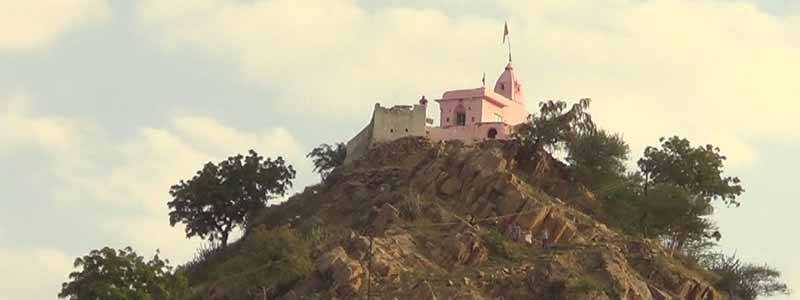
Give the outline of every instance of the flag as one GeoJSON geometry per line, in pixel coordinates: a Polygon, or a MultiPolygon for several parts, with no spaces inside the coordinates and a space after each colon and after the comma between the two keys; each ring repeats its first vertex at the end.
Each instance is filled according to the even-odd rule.
{"type": "Polygon", "coordinates": [[[509,33],[507,22],[506,22],[504,27],[503,42],[504,44],[509,33]]]}

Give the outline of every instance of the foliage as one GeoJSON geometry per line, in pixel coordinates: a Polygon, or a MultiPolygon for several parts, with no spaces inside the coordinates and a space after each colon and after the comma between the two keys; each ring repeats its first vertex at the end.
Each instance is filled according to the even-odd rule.
{"type": "Polygon", "coordinates": [[[532,154],[544,149],[555,150],[563,148],[567,144],[573,142],[578,136],[595,130],[595,126],[590,115],[587,111],[590,104],[590,98],[582,99],[567,110],[567,103],[562,101],[552,101],[541,102],[539,114],[532,114],[528,117],[528,121],[520,125],[517,131],[514,135],[514,139],[518,141],[520,145],[520,150],[518,158],[524,161],[530,159],[532,154]]]}
{"type": "Polygon", "coordinates": [[[737,177],[722,177],[723,161],[727,158],[720,153],[720,149],[711,145],[693,147],[687,139],[675,136],[668,139],[660,138],[661,148],[646,147],[643,158],[637,162],[645,177],[644,190],[647,205],[646,210],[651,211],[649,215],[649,228],[653,229],[658,228],[663,229],[657,235],[665,236],[672,252],[682,249],[686,243],[712,238],[719,240],[721,236],[712,222],[705,217],[713,213],[712,200],[719,199],[729,205],[739,205],[736,198],[744,191],[737,177]],[[655,185],[654,191],[650,191],[650,185],[655,185]]]}
{"type": "Polygon", "coordinates": [[[593,277],[587,274],[582,274],[582,275],[570,278],[566,283],[566,287],[569,293],[576,295],[593,291],[600,291],[604,290],[603,284],[593,277]]]}
{"type": "Polygon", "coordinates": [[[311,152],[307,154],[307,157],[312,159],[314,166],[314,171],[319,173],[324,182],[325,180],[332,170],[339,166],[343,165],[346,158],[347,152],[345,144],[340,142],[334,145],[322,144],[312,150],[311,152]]]}
{"type": "Polygon", "coordinates": [[[235,256],[221,264],[214,272],[213,278],[218,280],[216,285],[220,286],[228,298],[235,299],[249,299],[256,295],[260,298],[266,296],[271,299],[285,292],[286,288],[298,280],[305,277],[312,271],[311,246],[309,242],[299,237],[296,231],[286,228],[270,230],[263,226],[256,227],[244,238],[239,255],[235,256]]]}
{"type": "Polygon", "coordinates": [[[523,257],[523,255],[511,241],[499,231],[493,228],[488,230],[483,236],[483,239],[492,256],[497,257],[515,262],[520,261],[523,257]]]}
{"type": "Polygon", "coordinates": [[[660,138],[661,148],[649,147],[645,148],[644,157],[638,161],[639,167],[647,179],[645,183],[647,188],[649,183],[668,183],[684,188],[687,192],[704,197],[721,199],[727,204],[740,205],[735,199],[744,191],[740,184],[740,180],[736,177],[722,177],[723,162],[727,158],[720,153],[720,149],[711,145],[692,147],[687,139],[674,136],[668,139],[660,138]]]}
{"type": "Polygon", "coordinates": [[[614,183],[618,182],[625,173],[625,167],[624,163],[628,158],[630,150],[627,144],[619,134],[610,134],[603,130],[597,130],[578,135],[576,139],[572,142],[567,144],[568,155],[566,159],[569,164],[573,174],[573,178],[584,185],[591,190],[595,190],[614,183]]]}
{"type": "Polygon", "coordinates": [[[212,265],[219,264],[235,254],[236,247],[222,247],[219,243],[209,242],[207,244],[203,244],[196,250],[193,258],[179,267],[186,275],[190,285],[191,285],[208,280],[208,270],[212,265]]]}
{"type": "Polygon", "coordinates": [[[682,250],[684,245],[689,241],[701,241],[705,239],[714,237],[719,240],[719,233],[713,223],[705,217],[713,214],[713,208],[708,198],[691,194],[682,187],[668,184],[660,184],[653,187],[649,193],[644,197],[643,204],[646,215],[643,221],[646,236],[652,236],[659,237],[666,241],[672,250],[682,250]]]}
{"type": "Polygon", "coordinates": [[[630,234],[634,234],[645,235],[644,224],[644,220],[647,216],[645,213],[642,199],[643,197],[642,189],[644,178],[638,173],[631,173],[619,178],[617,182],[595,192],[595,196],[602,200],[603,210],[610,224],[630,234]]]}
{"type": "Polygon", "coordinates": [[[173,273],[168,261],[159,259],[158,253],[148,261],[138,255],[129,247],[119,250],[106,247],[99,250],[93,250],[87,255],[76,259],[73,266],[82,270],[70,273],[69,277],[71,281],[63,284],[58,297],[73,300],[117,299],[122,300],[176,300],[180,299],[188,284],[184,276],[180,272],[173,273]]]}
{"type": "Polygon", "coordinates": [[[199,236],[214,241],[219,241],[226,247],[229,234],[235,227],[241,225],[249,214],[266,206],[268,200],[284,195],[291,186],[291,181],[295,176],[295,170],[280,157],[274,160],[260,156],[251,149],[248,156],[239,155],[231,157],[217,165],[209,162],[191,179],[172,186],[170,192],[174,199],[168,203],[171,226],[180,223],[186,224],[186,237],[199,236]]]}
{"type": "Polygon", "coordinates": [[[779,281],[780,276],[780,272],[768,265],[757,265],[743,262],[734,255],[728,256],[721,254],[717,254],[708,263],[709,270],[720,276],[720,280],[716,281],[715,287],[730,294],[732,300],[753,300],[760,296],[768,297],[778,294],[788,294],[789,290],[786,284],[779,281]]]}

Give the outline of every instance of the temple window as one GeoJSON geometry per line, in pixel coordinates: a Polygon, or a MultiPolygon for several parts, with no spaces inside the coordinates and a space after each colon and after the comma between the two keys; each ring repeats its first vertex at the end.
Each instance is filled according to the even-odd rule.
{"type": "Polygon", "coordinates": [[[459,126],[465,126],[466,124],[466,114],[463,112],[457,112],[456,115],[456,125],[459,126]]]}
{"type": "Polygon", "coordinates": [[[455,124],[457,126],[465,126],[466,124],[466,111],[464,107],[464,106],[459,104],[455,109],[455,119],[456,117],[455,124]]]}

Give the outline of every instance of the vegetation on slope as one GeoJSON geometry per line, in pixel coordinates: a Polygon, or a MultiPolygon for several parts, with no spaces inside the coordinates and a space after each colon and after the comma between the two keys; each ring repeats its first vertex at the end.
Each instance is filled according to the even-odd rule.
{"type": "MultiPolygon", "coordinates": [[[[285,194],[295,171],[281,159],[263,159],[252,151],[249,156],[234,156],[218,165],[208,164],[190,180],[172,187],[171,224],[186,223],[187,237],[198,235],[216,243],[200,251],[195,260],[165,274],[164,278],[186,278],[188,285],[166,284],[185,299],[298,299],[357,298],[367,294],[390,297],[424,299],[429,296],[469,299],[545,297],[549,299],[657,299],[661,296],[691,299],[718,299],[722,294],[738,300],[788,291],[773,268],[749,264],[710,252],[722,234],[708,218],[713,212],[713,200],[736,206],[743,189],[737,178],[723,176],[724,157],[714,145],[695,146],[681,137],[662,139],[660,147],[648,147],[636,170],[625,169],[630,150],[620,135],[597,128],[588,112],[590,100],[584,99],[571,107],[561,101],[548,101],[520,127],[513,141],[465,146],[456,141],[435,145],[416,139],[403,139],[377,148],[362,159],[344,167],[344,144],[319,146],[308,155],[324,180],[278,206],[266,207],[267,200],[285,194]],[[511,239],[508,229],[514,222],[535,236],[531,245],[511,239]],[[239,225],[246,231],[243,239],[227,245],[228,232],[239,225]],[[556,151],[566,154],[563,162],[552,158],[556,151]]],[[[80,279],[85,267],[66,286],[61,296],[76,300],[93,299],[68,292],[109,278],[80,279]]],[[[152,299],[135,295],[125,299],[152,299]]]]}

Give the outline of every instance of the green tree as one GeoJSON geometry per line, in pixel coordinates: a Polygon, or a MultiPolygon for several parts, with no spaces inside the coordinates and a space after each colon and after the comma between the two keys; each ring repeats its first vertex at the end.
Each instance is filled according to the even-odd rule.
{"type": "Polygon", "coordinates": [[[665,183],[677,185],[685,189],[690,193],[722,200],[727,204],[740,205],[735,199],[744,191],[740,184],[739,177],[723,177],[723,163],[726,157],[721,154],[719,148],[712,145],[693,147],[687,139],[675,136],[668,139],[664,138],[658,140],[662,143],[661,148],[647,147],[644,153],[644,157],[639,160],[638,164],[642,172],[646,176],[645,189],[652,183],[665,183]]]}
{"type": "Polygon", "coordinates": [[[705,217],[713,213],[712,201],[717,198],[729,205],[739,205],[736,199],[744,191],[737,177],[723,177],[723,162],[727,158],[720,153],[720,149],[711,145],[693,147],[688,140],[676,136],[668,139],[660,138],[661,148],[646,147],[643,158],[638,161],[641,172],[645,175],[644,192],[647,206],[645,210],[649,213],[649,229],[660,228],[659,235],[666,238],[672,253],[682,250],[685,244],[711,238],[717,239],[721,237],[714,224],[705,217]]]}
{"type": "Polygon", "coordinates": [[[292,185],[291,181],[295,176],[295,170],[280,157],[274,160],[260,156],[251,149],[248,156],[237,155],[217,164],[209,162],[191,179],[187,181],[182,180],[170,189],[173,200],[168,203],[170,224],[184,223],[187,237],[199,236],[213,241],[220,241],[223,247],[227,245],[229,233],[237,226],[242,225],[250,213],[265,207],[270,199],[284,195],[292,185]]]}
{"type": "Polygon", "coordinates": [[[609,185],[593,192],[597,198],[602,200],[603,211],[609,224],[621,229],[630,234],[645,234],[645,227],[643,223],[647,216],[644,212],[642,187],[644,180],[640,173],[629,173],[623,177],[615,184],[609,185]]]}
{"type": "Polygon", "coordinates": [[[138,255],[129,247],[119,250],[106,247],[99,250],[92,250],[88,255],[75,259],[74,268],[80,268],[80,271],[74,271],[69,276],[70,281],[63,284],[58,297],[63,299],[76,300],[94,300],[101,299],[124,300],[179,300],[189,283],[181,273],[173,273],[168,261],[159,259],[158,253],[148,261],[138,255]]]}
{"type": "Polygon", "coordinates": [[[628,157],[630,151],[628,146],[619,134],[610,134],[603,130],[598,130],[579,135],[573,142],[567,144],[567,155],[566,159],[569,164],[572,171],[574,180],[578,181],[591,190],[597,190],[607,186],[619,183],[625,175],[625,166],[624,164],[628,157]]]}
{"type": "Polygon", "coordinates": [[[757,265],[743,262],[734,255],[728,256],[721,254],[716,254],[706,263],[709,270],[717,274],[720,278],[715,284],[716,288],[729,294],[732,300],[754,300],[760,296],[768,297],[778,294],[789,294],[789,290],[786,284],[780,281],[780,272],[768,265],[757,265]]]}
{"type": "Polygon", "coordinates": [[[514,136],[516,140],[520,143],[522,159],[530,159],[533,154],[543,149],[556,150],[560,149],[565,145],[575,140],[579,135],[596,130],[590,114],[587,111],[590,105],[591,100],[586,98],[579,101],[567,110],[567,103],[562,101],[549,101],[541,102],[539,106],[539,114],[530,114],[527,122],[518,127],[517,131],[514,136]]]}
{"type": "Polygon", "coordinates": [[[333,169],[344,164],[347,154],[347,150],[345,144],[340,142],[333,145],[326,144],[322,144],[312,150],[311,152],[307,154],[307,157],[312,159],[314,166],[314,171],[319,173],[324,181],[333,169]]]}
{"type": "Polygon", "coordinates": [[[666,241],[672,251],[682,250],[686,243],[706,240],[711,238],[719,239],[720,235],[715,225],[707,217],[714,212],[709,198],[690,193],[681,187],[668,184],[659,184],[651,188],[650,192],[644,196],[642,203],[642,210],[645,214],[641,225],[645,236],[654,237],[659,237],[666,241]]]}

